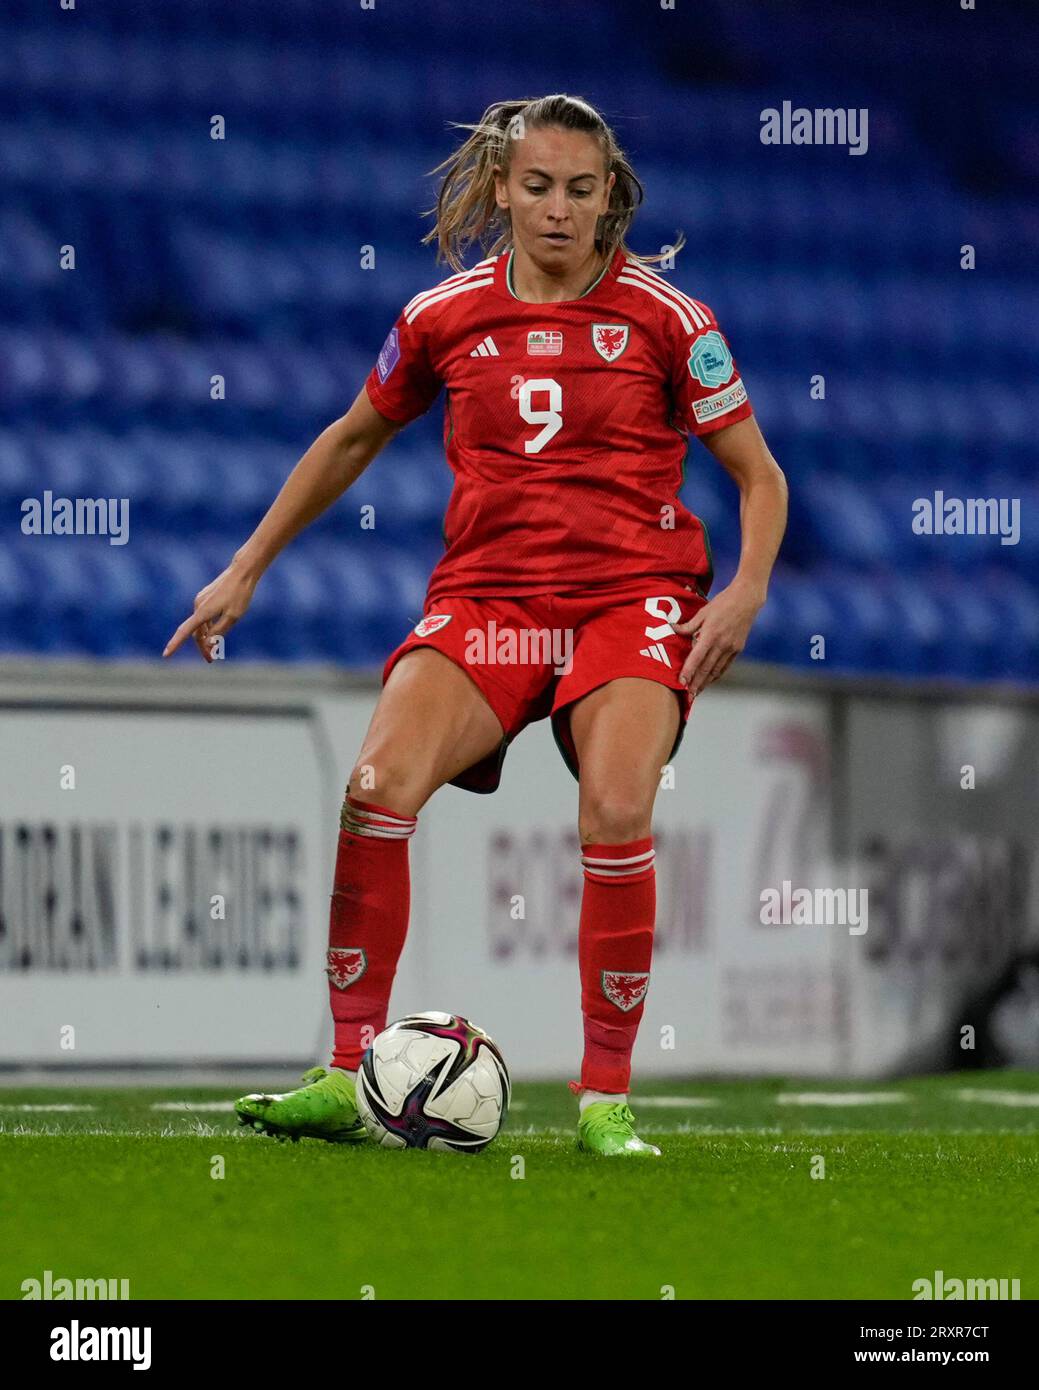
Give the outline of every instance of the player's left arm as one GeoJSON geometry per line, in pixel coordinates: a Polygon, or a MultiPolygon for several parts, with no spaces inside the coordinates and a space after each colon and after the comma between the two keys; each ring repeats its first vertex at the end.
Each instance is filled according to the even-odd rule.
{"type": "Polygon", "coordinates": [[[766,599],[768,583],[786,526],[788,492],[785,476],[770,452],[753,415],[743,420],[699,436],[704,444],[735,481],[740,491],[741,554],[738,568],[730,584],[709,601],[687,622],[673,625],[677,632],[693,636],[693,647],[679,677],[694,695],[722,676],[745,645],[753,622],[766,599]]]}

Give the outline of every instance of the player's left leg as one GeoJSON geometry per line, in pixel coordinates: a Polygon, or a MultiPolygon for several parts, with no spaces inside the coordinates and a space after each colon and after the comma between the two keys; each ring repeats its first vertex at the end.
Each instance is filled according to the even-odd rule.
{"type": "Polygon", "coordinates": [[[569,726],[580,769],[579,829],[585,878],[579,930],[579,952],[585,1044],[580,1083],[570,1083],[580,1098],[579,1148],[605,1154],[659,1154],[659,1149],[638,1139],[627,1100],[632,1052],[648,989],[656,905],[651,817],[662,770],[675,745],[681,713],[675,690],[650,679],[627,677],[610,680],[576,702],[569,711],[569,726]]]}

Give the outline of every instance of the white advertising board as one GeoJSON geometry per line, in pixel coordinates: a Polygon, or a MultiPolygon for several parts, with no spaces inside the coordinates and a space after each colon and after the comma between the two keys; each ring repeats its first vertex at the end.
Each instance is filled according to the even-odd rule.
{"type": "Polygon", "coordinates": [[[0,712],[3,782],[0,788],[0,1057],[5,1062],[89,1064],[159,1060],[284,1058],[309,1054],[321,1025],[313,981],[321,972],[324,952],[315,927],[327,899],[328,795],[312,719],[301,715],[62,708],[0,712]]]}
{"type": "MultiPolygon", "coordinates": [[[[884,1075],[894,1070],[947,1065],[950,1033],[993,980],[1036,944],[1036,852],[1029,814],[1039,769],[1039,720],[1026,705],[995,714],[984,706],[746,686],[713,689],[698,705],[656,803],[657,933],[650,989],[635,1055],[635,1078],[700,1074],[884,1075]],[[870,890],[867,931],[840,922],[764,925],[761,894],[791,889],[870,890]],[[960,786],[971,752],[989,780],[973,801],[960,786]]],[[[266,671],[194,675],[63,667],[52,675],[35,668],[22,685],[0,678],[0,1064],[77,1066],[325,1061],[330,1035],[324,967],[329,894],[343,791],[376,701],[377,684],[332,673],[266,671]]],[[[582,1045],[577,940],[582,882],[577,825],[578,790],[542,721],[510,746],[499,792],[481,797],[447,786],[422,810],[412,842],[412,922],[389,1013],[438,1008],[466,1014],[498,1038],[517,1077],[576,1077],[582,1045]]]]}

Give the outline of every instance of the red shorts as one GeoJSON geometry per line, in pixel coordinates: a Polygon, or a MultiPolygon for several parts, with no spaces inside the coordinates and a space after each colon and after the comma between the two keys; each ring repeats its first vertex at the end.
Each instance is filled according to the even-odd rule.
{"type": "Polygon", "coordinates": [[[502,724],[504,736],[498,750],[453,779],[453,785],[483,794],[497,790],[507,746],[529,723],[551,716],[555,741],[572,775],[579,777],[578,761],[569,726],[569,707],[593,690],[618,677],[644,677],[676,690],[682,716],[671,757],[678,751],[693,700],[677,678],[692,646],[689,638],[672,632],[669,623],[689,620],[707,602],[693,580],[677,584],[673,579],[640,579],[585,593],[514,598],[448,596],[426,603],[423,619],[386,661],[382,675],[383,685],[402,654],[426,645],[443,653],[470,676],[502,724]]]}

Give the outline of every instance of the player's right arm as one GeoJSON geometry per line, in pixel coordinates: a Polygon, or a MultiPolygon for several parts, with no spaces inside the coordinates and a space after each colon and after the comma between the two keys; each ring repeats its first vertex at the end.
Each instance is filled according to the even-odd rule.
{"type": "Polygon", "coordinates": [[[212,661],[211,640],[226,633],[246,611],[260,577],[282,549],[344,493],[403,424],[387,418],[374,408],[364,387],[347,413],[327,427],[299,460],[261,522],[224,571],[196,595],[193,613],[178,627],[163,652],[164,658],[177,650],[188,637],[193,637],[205,661],[212,661]]]}

